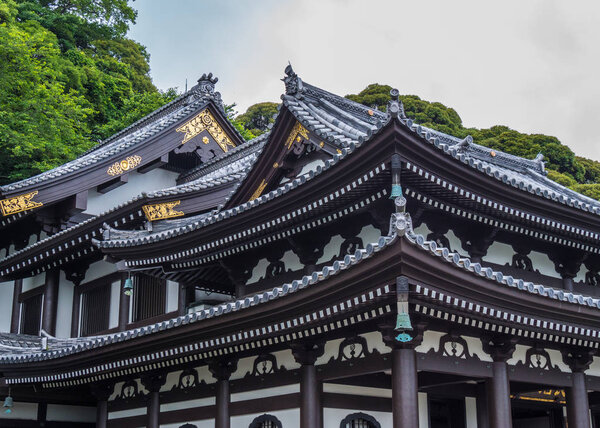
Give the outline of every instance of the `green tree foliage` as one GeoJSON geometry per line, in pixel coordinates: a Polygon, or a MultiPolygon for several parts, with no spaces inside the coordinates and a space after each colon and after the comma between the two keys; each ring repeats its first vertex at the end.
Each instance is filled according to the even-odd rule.
{"type": "Polygon", "coordinates": [[[249,107],[245,113],[237,116],[235,120],[241,124],[246,129],[256,136],[260,135],[268,130],[270,125],[274,124],[274,117],[278,111],[278,104],[271,102],[263,102],[261,103],[255,104],[249,107]]]}
{"type": "Polygon", "coordinates": [[[130,24],[135,23],[136,11],[124,0],[0,0],[0,144],[5,155],[0,162],[0,184],[24,178],[57,166],[75,157],[96,143],[134,122],[177,96],[174,90],[160,92],[153,85],[149,75],[149,55],[143,46],[125,37],[130,24]]]}
{"type": "MultiPolygon", "coordinates": [[[[403,103],[406,115],[421,125],[461,138],[471,135],[476,143],[498,150],[533,160],[539,152],[544,155],[549,178],[576,191],[596,199],[600,199],[600,162],[576,156],[568,146],[564,145],[555,137],[539,134],[524,134],[504,126],[494,126],[486,129],[466,128],[462,125],[462,120],[455,110],[440,103],[425,101],[414,95],[399,96],[403,103]]],[[[385,112],[390,96],[391,85],[372,84],[359,93],[345,96],[351,100],[385,112]]]]}

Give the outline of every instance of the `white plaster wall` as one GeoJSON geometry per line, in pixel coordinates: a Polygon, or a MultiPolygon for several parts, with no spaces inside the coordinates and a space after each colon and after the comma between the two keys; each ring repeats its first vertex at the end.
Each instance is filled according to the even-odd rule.
{"type": "Polygon", "coordinates": [[[507,263],[510,265],[512,262],[512,258],[515,252],[511,246],[503,243],[498,242],[494,242],[489,248],[486,255],[481,259],[484,261],[501,265],[505,265],[507,263]]]}
{"type": "Polygon", "coordinates": [[[508,365],[515,365],[518,363],[524,363],[526,359],[526,353],[529,348],[530,350],[530,347],[522,345],[516,345],[512,356],[507,362],[508,365]]]}
{"type": "Polygon", "coordinates": [[[482,344],[481,340],[478,338],[466,336],[461,336],[467,343],[468,349],[471,355],[476,355],[481,361],[492,362],[493,360],[490,355],[489,355],[483,351],[482,344]]]}
{"type": "Polygon", "coordinates": [[[297,176],[300,176],[305,174],[311,171],[315,171],[316,170],[318,166],[324,167],[325,163],[321,159],[317,159],[303,166],[303,167],[297,176]]]}
{"type": "Polygon", "coordinates": [[[45,284],[45,272],[42,273],[32,277],[28,277],[23,279],[22,288],[22,292],[28,291],[32,289],[36,288],[45,284]]]}
{"type": "Polygon", "coordinates": [[[477,420],[476,399],[473,397],[465,397],[466,424],[466,428],[477,428],[477,420]]]}
{"type": "Polygon", "coordinates": [[[450,249],[454,252],[456,252],[460,254],[460,255],[464,257],[468,257],[468,256],[467,252],[463,250],[462,245],[460,239],[456,236],[452,230],[450,230],[445,236],[448,240],[450,245],[450,249]]]}
{"type": "Polygon", "coordinates": [[[73,304],[74,284],[66,279],[64,272],[60,270],[57,309],[56,332],[56,337],[63,338],[68,338],[71,334],[71,325],[73,304]]]}
{"type": "Polygon", "coordinates": [[[431,231],[425,223],[423,223],[418,227],[414,229],[415,233],[422,235],[425,237],[430,233],[431,233],[431,231]]]}
{"type": "Polygon", "coordinates": [[[527,256],[531,259],[534,270],[538,270],[542,274],[547,275],[553,277],[560,278],[560,275],[556,272],[554,264],[547,255],[536,251],[533,251],[527,256]]]}
{"type": "Polygon", "coordinates": [[[277,364],[279,367],[284,366],[287,370],[291,370],[296,369],[302,366],[298,363],[297,363],[290,349],[287,350],[279,351],[272,354],[276,357],[277,364]]]}
{"type": "Polygon", "coordinates": [[[300,393],[300,384],[293,384],[277,387],[267,388],[244,392],[232,394],[231,397],[231,402],[243,401],[263,398],[266,397],[275,397],[287,394],[300,393]]]}
{"type": "Polygon", "coordinates": [[[178,288],[179,284],[176,282],[168,280],[166,285],[167,287],[167,312],[176,311],[178,308],[178,288]]]}
{"type": "Polygon", "coordinates": [[[83,213],[94,215],[100,214],[137,196],[143,192],[148,192],[177,185],[176,184],[177,173],[172,172],[160,169],[155,169],[145,174],[140,174],[136,172],[129,172],[128,183],[104,194],[98,193],[94,188],[88,191],[87,209],[83,213]]]}
{"type": "Polygon", "coordinates": [[[48,404],[47,409],[47,421],[83,422],[92,423],[96,422],[96,407],[84,406],[62,405],[48,404]]]}
{"type": "Polygon", "coordinates": [[[375,349],[381,354],[389,353],[393,350],[385,344],[383,340],[382,336],[380,332],[371,332],[359,335],[363,337],[367,340],[367,346],[370,352],[371,352],[375,349]]]}
{"type": "MultiPolygon", "coordinates": [[[[37,403],[32,403],[18,402],[14,401],[12,409],[12,413],[6,414],[3,409],[0,412],[0,420],[5,419],[10,419],[37,420],[37,410],[38,406],[37,403]]],[[[4,424],[0,424],[1,427],[4,424]]]]}
{"type": "Polygon", "coordinates": [[[258,357],[254,356],[252,357],[248,357],[240,359],[238,363],[236,371],[232,374],[230,378],[231,380],[243,378],[248,372],[252,372],[254,364],[254,360],[258,357]]]}
{"type": "Polygon", "coordinates": [[[315,365],[320,365],[328,363],[331,358],[337,358],[339,351],[339,347],[341,342],[345,339],[341,338],[332,340],[326,342],[324,346],[324,351],[323,355],[316,360],[315,365]]]}
{"type": "Polygon", "coordinates": [[[12,304],[14,292],[14,281],[0,283],[0,332],[10,332],[12,312],[12,304]]]}
{"type": "Polygon", "coordinates": [[[419,392],[418,395],[418,401],[419,423],[419,428],[429,428],[429,419],[428,402],[428,398],[427,393],[419,392]]]}
{"type": "MultiPolygon", "coordinates": [[[[289,410],[284,410],[269,412],[267,414],[275,416],[282,424],[283,428],[300,428],[300,409],[287,409],[289,410]]],[[[255,418],[264,414],[263,412],[255,414],[239,416],[235,416],[231,418],[231,428],[247,428],[255,418]]],[[[328,425],[325,423],[325,428],[333,427],[338,428],[334,425],[328,425]]],[[[174,424],[168,428],[177,428],[174,424]]],[[[202,426],[198,425],[199,428],[205,428],[202,426]]]]}
{"type": "MultiPolygon", "coordinates": [[[[131,409],[119,411],[109,412],[108,417],[109,420],[130,417],[134,416],[147,415],[147,407],[140,407],[142,408],[131,409]]],[[[132,428],[138,428],[136,427],[129,427],[132,428]]]]}
{"type": "Polygon", "coordinates": [[[270,263],[265,259],[261,259],[254,269],[253,269],[251,278],[248,280],[247,284],[251,284],[257,282],[263,277],[265,276],[267,267],[270,263]]]}
{"type": "Polygon", "coordinates": [[[292,250],[288,250],[283,256],[281,260],[284,262],[286,272],[287,270],[295,271],[303,269],[304,265],[300,262],[299,258],[292,250]]]}
{"type": "Polygon", "coordinates": [[[364,226],[358,236],[362,239],[364,247],[365,246],[370,243],[377,243],[381,235],[380,231],[372,225],[364,226]]]}
{"type": "Polygon", "coordinates": [[[195,408],[214,405],[217,403],[215,397],[206,397],[208,398],[197,399],[178,402],[172,403],[160,404],[160,413],[164,412],[180,410],[195,408]]]}
{"type": "Polygon", "coordinates": [[[586,374],[592,376],[600,376],[600,358],[598,357],[593,357],[593,360],[588,370],[585,371],[586,374]]]}
{"type": "Polygon", "coordinates": [[[86,273],[85,278],[82,282],[82,284],[88,283],[94,280],[108,275],[117,271],[116,265],[105,261],[101,260],[90,265],[86,273]]]}
{"type": "Polygon", "coordinates": [[[441,337],[445,335],[445,333],[434,331],[425,331],[423,335],[423,341],[419,346],[414,349],[420,353],[426,353],[433,349],[435,353],[439,350],[439,346],[441,337]]]}
{"type": "Polygon", "coordinates": [[[119,307],[121,288],[121,281],[116,281],[111,284],[110,298],[109,317],[109,328],[113,328],[118,326],[119,318],[119,307]]]}
{"type": "Polygon", "coordinates": [[[329,261],[333,258],[338,256],[340,251],[340,247],[344,240],[340,235],[336,235],[331,238],[328,244],[324,248],[323,255],[317,262],[317,264],[323,263],[329,261]]]}
{"type": "Polygon", "coordinates": [[[392,389],[369,387],[365,387],[359,386],[347,385],[328,383],[323,383],[323,391],[327,393],[331,393],[353,395],[366,396],[373,397],[392,398],[392,389]]]}
{"type": "MultiPolygon", "coordinates": [[[[367,410],[357,409],[343,409],[323,408],[324,428],[336,428],[340,427],[340,424],[343,419],[350,414],[361,412],[369,415],[375,418],[380,424],[382,428],[393,427],[392,412],[375,412],[367,410]]],[[[427,428],[421,426],[418,428],[427,428]]]]}

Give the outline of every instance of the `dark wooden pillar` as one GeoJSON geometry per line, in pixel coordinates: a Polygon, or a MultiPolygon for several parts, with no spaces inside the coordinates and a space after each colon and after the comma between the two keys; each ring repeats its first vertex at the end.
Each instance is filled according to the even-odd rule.
{"type": "Polygon", "coordinates": [[[311,343],[296,343],[291,346],[295,359],[301,366],[301,375],[300,392],[301,396],[300,413],[300,428],[322,428],[322,415],[321,392],[322,388],[316,372],[315,362],[324,352],[324,343],[319,343],[315,344],[311,343]]]}
{"type": "Polygon", "coordinates": [[[46,277],[43,301],[42,326],[42,329],[49,334],[54,336],[56,333],[56,321],[58,300],[59,280],[60,270],[56,269],[54,270],[46,271],[46,277]]]}
{"type": "Polygon", "coordinates": [[[108,420],[108,400],[114,389],[114,385],[110,384],[94,384],[91,388],[92,395],[97,399],[96,424],[96,428],[107,428],[108,420]]]}
{"type": "Polygon", "coordinates": [[[393,428],[414,427],[419,427],[418,398],[418,388],[416,358],[416,351],[412,348],[397,348],[392,350],[392,402],[393,424],[393,428]]]}
{"type": "Polygon", "coordinates": [[[593,353],[588,350],[565,350],[562,352],[564,362],[572,369],[572,386],[565,389],[567,409],[567,419],[569,428],[573,427],[580,428],[590,428],[589,403],[584,370],[587,370],[593,359],[593,353]]]}
{"type": "Polygon", "coordinates": [[[482,339],[483,350],[492,356],[493,361],[492,366],[492,377],[487,382],[487,405],[489,420],[489,428],[512,428],[512,415],[510,395],[510,385],[508,375],[508,367],[506,362],[512,355],[514,351],[516,343],[514,338],[503,336],[498,336],[486,339],[482,339]]]}
{"type": "Polygon", "coordinates": [[[18,279],[14,281],[14,289],[12,307],[12,311],[10,332],[15,334],[19,332],[20,310],[20,305],[19,298],[21,294],[22,290],[22,279],[18,279]]]}
{"type": "Polygon", "coordinates": [[[486,391],[487,383],[481,383],[477,385],[476,405],[477,419],[477,428],[489,428],[489,418],[487,404],[487,395],[486,391]]]}
{"type": "Polygon", "coordinates": [[[214,360],[209,363],[209,370],[217,381],[216,390],[216,407],[215,428],[230,428],[230,391],[229,380],[232,373],[234,373],[237,368],[237,360],[231,359],[225,359],[221,360],[214,360]]]}
{"type": "Polygon", "coordinates": [[[160,402],[160,389],[164,384],[166,380],[166,374],[153,374],[141,377],[141,382],[149,393],[147,399],[147,419],[146,428],[159,428],[160,402]]]}
{"type": "Polygon", "coordinates": [[[127,278],[127,274],[123,274],[121,278],[121,285],[119,297],[119,316],[118,327],[119,331],[125,331],[129,322],[130,302],[130,296],[126,295],[123,290],[124,283],[127,278]]]}

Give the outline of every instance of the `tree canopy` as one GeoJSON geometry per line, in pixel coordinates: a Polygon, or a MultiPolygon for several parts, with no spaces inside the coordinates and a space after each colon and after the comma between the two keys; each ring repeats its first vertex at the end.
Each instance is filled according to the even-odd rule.
{"type": "Polygon", "coordinates": [[[124,0],[0,0],[0,149],[4,155],[0,161],[0,183],[10,182],[31,176],[69,161],[98,142],[130,124],[174,98],[176,94],[174,90],[158,91],[150,79],[149,54],[142,45],[125,37],[129,25],[135,22],[136,11],[124,0]]]}

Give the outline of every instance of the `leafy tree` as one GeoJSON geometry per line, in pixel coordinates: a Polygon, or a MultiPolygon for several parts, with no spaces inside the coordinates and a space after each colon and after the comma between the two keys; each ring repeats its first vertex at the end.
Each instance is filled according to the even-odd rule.
{"type": "Polygon", "coordinates": [[[124,0],[0,0],[0,29],[2,38],[0,48],[0,124],[2,145],[10,138],[10,147],[0,162],[0,183],[23,178],[57,166],[73,158],[94,144],[142,117],[175,97],[175,90],[159,92],[152,83],[149,74],[149,55],[142,45],[125,37],[129,25],[135,22],[137,12],[124,0]]]}
{"type": "Polygon", "coordinates": [[[86,119],[92,112],[89,102],[72,90],[66,90],[61,70],[63,60],[54,35],[35,22],[30,22],[20,25],[14,24],[16,6],[12,0],[0,2],[0,11],[2,22],[0,26],[0,151],[4,154],[0,159],[0,180],[6,182],[25,178],[38,172],[66,162],[93,144],[85,136],[89,132],[86,119]]]}
{"type": "Polygon", "coordinates": [[[253,135],[257,136],[267,131],[274,122],[274,118],[278,111],[278,104],[271,102],[264,102],[256,104],[249,107],[245,113],[236,117],[236,119],[245,129],[250,131],[253,135]]]}

